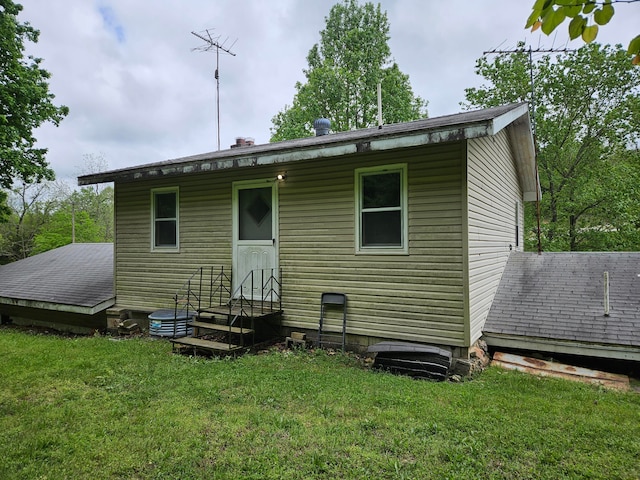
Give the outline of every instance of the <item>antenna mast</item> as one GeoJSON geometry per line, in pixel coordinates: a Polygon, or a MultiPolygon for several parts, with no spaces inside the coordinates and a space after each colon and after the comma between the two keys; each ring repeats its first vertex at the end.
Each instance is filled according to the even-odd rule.
{"type": "Polygon", "coordinates": [[[202,46],[192,49],[192,51],[201,51],[206,52],[215,49],[216,53],[216,68],[215,72],[216,86],[216,99],[217,121],[217,149],[220,150],[220,95],[219,88],[220,84],[219,75],[219,56],[220,50],[230,55],[235,56],[236,54],[231,51],[231,49],[237,40],[232,43],[229,47],[225,47],[225,43],[229,40],[227,39],[220,43],[220,36],[212,37],[210,30],[208,29],[201,33],[192,32],[190,33],[206,43],[202,46]]]}
{"type": "Polygon", "coordinates": [[[493,54],[503,54],[524,53],[528,53],[530,80],[531,107],[532,123],[532,128],[534,136],[536,135],[536,114],[535,110],[536,104],[534,89],[533,62],[532,53],[560,53],[573,52],[574,50],[565,48],[559,49],[551,48],[547,49],[543,48],[532,49],[530,45],[528,49],[523,47],[521,48],[502,50],[495,49],[490,51],[484,51],[482,55],[493,54]]]}
{"type": "Polygon", "coordinates": [[[536,170],[536,207],[537,229],[537,240],[538,254],[542,254],[541,235],[541,223],[540,200],[539,194],[540,190],[538,171],[538,163],[537,159],[538,151],[536,129],[536,112],[535,110],[536,102],[534,86],[533,63],[533,53],[565,53],[575,51],[566,48],[560,49],[551,48],[549,49],[542,48],[532,49],[530,45],[526,50],[524,46],[520,48],[503,50],[496,49],[489,51],[484,51],[482,55],[496,54],[528,53],[528,57],[530,80],[531,110],[532,124],[532,130],[534,142],[536,170]]]}

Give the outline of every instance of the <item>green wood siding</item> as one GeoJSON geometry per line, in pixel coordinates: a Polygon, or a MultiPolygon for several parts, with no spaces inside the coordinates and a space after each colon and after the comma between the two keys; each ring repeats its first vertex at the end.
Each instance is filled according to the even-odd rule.
{"type": "Polygon", "coordinates": [[[497,136],[469,140],[467,148],[468,161],[467,168],[468,223],[469,289],[470,345],[479,338],[510,252],[510,246],[514,249],[522,249],[522,219],[520,221],[519,247],[516,247],[515,236],[516,201],[520,204],[518,210],[522,216],[522,194],[506,131],[502,130],[497,136]]]}
{"type": "Polygon", "coordinates": [[[462,174],[464,167],[464,143],[452,143],[381,154],[372,153],[288,164],[284,166],[256,167],[116,185],[116,286],[117,304],[128,308],[153,309],[170,307],[174,293],[196,268],[203,265],[223,265],[230,270],[232,261],[232,181],[271,178],[286,169],[287,181],[279,185],[279,258],[283,273],[284,326],[317,330],[321,292],[336,291],[348,294],[348,334],[465,346],[462,216],[462,174]],[[355,168],[396,163],[406,163],[408,170],[409,255],[368,255],[355,253],[355,168]],[[158,187],[179,187],[179,214],[180,248],[178,253],[151,251],[150,190],[158,187]]]}

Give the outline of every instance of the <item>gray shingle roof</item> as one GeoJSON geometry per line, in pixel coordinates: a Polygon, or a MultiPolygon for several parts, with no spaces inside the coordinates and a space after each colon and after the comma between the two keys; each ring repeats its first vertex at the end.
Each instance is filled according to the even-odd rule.
{"type": "Polygon", "coordinates": [[[93,308],[114,298],[113,279],[113,244],[107,243],[79,244],[75,243],[5,265],[0,266],[0,303],[16,303],[33,302],[93,308]]]}
{"type": "Polygon", "coordinates": [[[565,340],[590,343],[640,346],[640,253],[544,253],[540,255],[533,253],[513,252],[510,256],[483,331],[489,333],[565,340]],[[610,316],[604,316],[604,271],[609,271],[610,297],[610,316]]]}

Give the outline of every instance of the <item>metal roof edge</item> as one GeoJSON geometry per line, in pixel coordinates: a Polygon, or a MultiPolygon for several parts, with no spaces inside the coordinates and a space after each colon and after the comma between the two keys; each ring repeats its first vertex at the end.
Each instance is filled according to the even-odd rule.
{"type": "Polygon", "coordinates": [[[600,344],[551,338],[534,337],[514,335],[491,332],[483,332],[482,338],[492,347],[496,347],[513,348],[528,351],[545,351],[545,352],[616,359],[625,360],[640,361],[640,346],[612,344],[600,344]]]}
{"type": "Polygon", "coordinates": [[[0,304],[33,308],[56,311],[82,314],[89,315],[93,315],[114,305],[115,303],[115,297],[104,301],[94,306],[88,306],[61,304],[52,302],[37,301],[4,297],[0,297],[0,304]]]}

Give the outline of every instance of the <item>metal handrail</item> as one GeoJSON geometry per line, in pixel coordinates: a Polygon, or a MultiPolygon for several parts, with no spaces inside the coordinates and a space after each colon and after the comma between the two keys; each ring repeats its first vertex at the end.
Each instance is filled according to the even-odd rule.
{"type": "MultiPolygon", "coordinates": [[[[260,300],[260,314],[274,313],[274,304],[278,304],[278,310],[282,311],[281,279],[282,275],[282,269],[258,269],[248,272],[236,289],[232,291],[232,279],[222,266],[216,276],[216,266],[209,267],[199,267],[183,284],[174,296],[174,312],[176,319],[179,313],[185,312],[188,317],[190,311],[200,313],[215,306],[228,308],[228,322],[229,330],[239,322],[242,345],[244,346],[243,330],[252,330],[255,337],[254,313],[257,313],[255,303],[260,300]],[[253,293],[256,289],[258,271],[260,276],[260,299],[253,298],[253,293]],[[245,327],[242,321],[243,317],[251,319],[251,327],[245,327]],[[250,285],[250,295],[245,294],[250,285]],[[267,300],[269,304],[268,309],[264,308],[267,300]],[[238,310],[234,315],[233,310],[238,310]]],[[[231,335],[229,335],[229,344],[231,344],[231,335]]]]}
{"type": "Polygon", "coordinates": [[[174,296],[175,312],[177,316],[178,311],[184,311],[188,315],[190,311],[199,312],[204,308],[210,308],[214,306],[214,300],[218,299],[218,306],[224,305],[231,291],[231,279],[222,266],[220,272],[214,276],[214,266],[209,267],[199,267],[183,284],[178,290],[174,296]],[[186,300],[185,307],[179,309],[178,307],[181,301],[186,300]],[[203,301],[208,297],[208,304],[203,305],[203,301]],[[204,284],[208,280],[208,285],[204,284]]]}
{"type": "MultiPolygon", "coordinates": [[[[235,325],[238,320],[244,317],[251,319],[251,330],[255,330],[254,326],[254,312],[256,299],[250,298],[245,294],[245,284],[250,282],[251,286],[250,291],[252,297],[255,290],[257,272],[260,272],[260,287],[261,292],[260,299],[260,314],[265,314],[265,302],[269,299],[269,308],[268,313],[273,313],[274,296],[278,303],[279,311],[282,311],[282,305],[281,292],[277,289],[281,286],[281,282],[277,279],[273,269],[259,269],[248,272],[233,293],[229,301],[229,308],[230,326],[235,325]],[[238,312],[233,316],[233,309],[238,307],[238,312]],[[268,271],[268,277],[265,282],[265,275],[268,271]]],[[[240,326],[241,330],[244,328],[240,320],[240,326]]],[[[281,278],[281,269],[278,272],[281,278]]]]}
{"type": "MultiPolygon", "coordinates": [[[[178,290],[174,296],[174,313],[177,317],[179,303],[186,298],[186,314],[188,315],[190,306],[194,310],[198,309],[200,305],[201,288],[197,295],[192,288],[192,282],[195,276],[199,275],[201,284],[201,282],[203,267],[199,267],[183,284],[178,290]],[[192,301],[192,295],[196,301],[197,299],[197,307],[192,301]],[[184,293],[181,294],[182,290],[184,293]]],[[[184,310],[183,307],[180,311],[184,310]]]]}

